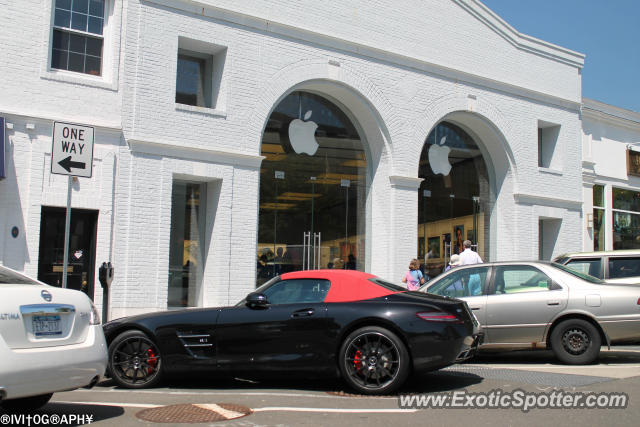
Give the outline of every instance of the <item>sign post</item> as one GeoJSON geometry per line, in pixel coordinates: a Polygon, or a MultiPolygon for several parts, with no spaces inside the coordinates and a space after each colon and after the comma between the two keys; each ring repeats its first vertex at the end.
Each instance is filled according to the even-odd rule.
{"type": "Polygon", "coordinates": [[[70,123],[54,122],[52,143],[51,174],[68,175],[68,188],[65,225],[65,232],[62,287],[67,288],[70,224],[72,187],[73,177],[92,177],[94,128],[70,123]]]}

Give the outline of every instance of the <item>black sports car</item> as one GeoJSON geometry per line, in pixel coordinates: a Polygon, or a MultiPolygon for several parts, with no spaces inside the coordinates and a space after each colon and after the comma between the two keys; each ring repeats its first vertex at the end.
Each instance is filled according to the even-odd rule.
{"type": "Polygon", "coordinates": [[[270,374],[340,376],[353,388],[361,393],[378,394],[391,392],[403,384],[411,371],[426,371],[438,369],[472,356],[478,344],[478,324],[464,301],[409,291],[370,274],[347,270],[314,270],[288,273],[275,277],[233,307],[189,309],[148,314],[114,320],[103,325],[109,348],[109,371],[114,381],[122,387],[139,388],[155,386],[164,375],[200,371],[216,375],[240,376],[247,378],[270,374]]]}

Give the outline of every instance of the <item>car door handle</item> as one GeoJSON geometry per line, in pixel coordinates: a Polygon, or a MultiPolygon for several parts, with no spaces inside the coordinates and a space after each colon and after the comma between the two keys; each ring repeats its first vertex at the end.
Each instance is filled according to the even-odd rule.
{"type": "Polygon", "coordinates": [[[473,310],[474,311],[479,310],[482,308],[480,307],[470,307],[472,311],[473,310]]]}
{"type": "Polygon", "coordinates": [[[547,300],[547,305],[552,306],[556,306],[560,305],[560,301],[556,300],[549,300],[548,302],[547,300]]]}
{"type": "Polygon", "coordinates": [[[310,316],[314,314],[314,309],[310,308],[306,308],[308,309],[303,309],[295,311],[292,315],[292,317],[305,317],[310,316]]]}

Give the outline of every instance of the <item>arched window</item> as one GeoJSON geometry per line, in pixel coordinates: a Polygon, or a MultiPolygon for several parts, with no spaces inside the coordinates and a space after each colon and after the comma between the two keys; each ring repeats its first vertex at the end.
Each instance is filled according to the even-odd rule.
{"type": "Polygon", "coordinates": [[[422,151],[419,166],[419,177],[423,179],[419,192],[418,227],[418,251],[428,275],[434,276],[440,273],[450,260],[451,255],[462,251],[463,240],[470,240],[474,248],[486,261],[488,229],[488,217],[485,225],[485,207],[488,201],[489,191],[486,165],[478,146],[471,136],[460,127],[450,122],[441,122],[429,134],[422,151]]]}
{"type": "Polygon", "coordinates": [[[264,157],[261,169],[257,269],[258,285],[280,273],[305,269],[324,268],[337,268],[364,269],[366,158],[361,138],[352,122],[341,108],[324,97],[312,93],[296,91],[284,98],[270,116],[263,135],[261,152],[264,157]]]}

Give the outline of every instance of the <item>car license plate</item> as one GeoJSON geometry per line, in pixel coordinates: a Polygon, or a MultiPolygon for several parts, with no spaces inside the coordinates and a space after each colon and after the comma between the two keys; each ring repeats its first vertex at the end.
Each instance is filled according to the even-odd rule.
{"type": "Polygon", "coordinates": [[[32,324],[34,335],[37,337],[44,337],[61,335],[62,332],[60,324],[60,320],[61,320],[59,315],[41,315],[37,316],[32,316],[32,324]]]}

